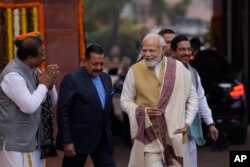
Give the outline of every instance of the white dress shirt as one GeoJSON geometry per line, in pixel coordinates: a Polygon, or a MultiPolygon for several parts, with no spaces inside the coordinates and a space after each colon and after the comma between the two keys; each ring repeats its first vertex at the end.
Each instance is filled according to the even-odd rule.
{"type": "Polygon", "coordinates": [[[55,105],[57,100],[57,93],[54,85],[51,90],[48,91],[48,90],[46,86],[42,84],[39,84],[36,90],[31,94],[26,84],[26,82],[24,78],[19,74],[15,72],[11,72],[7,74],[6,74],[3,79],[1,85],[0,85],[6,95],[19,107],[21,111],[27,114],[33,114],[38,108],[46,98],[47,91],[51,96],[51,97],[53,105],[55,105]]]}
{"type": "Polygon", "coordinates": [[[198,83],[198,87],[197,91],[199,103],[199,110],[201,117],[206,124],[206,125],[210,125],[209,124],[213,123],[212,113],[210,108],[209,107],[206,99],[204,90],[202,86],[200,76],[198,75],[197,74],[198,78],[197,76],[198,83]]]}

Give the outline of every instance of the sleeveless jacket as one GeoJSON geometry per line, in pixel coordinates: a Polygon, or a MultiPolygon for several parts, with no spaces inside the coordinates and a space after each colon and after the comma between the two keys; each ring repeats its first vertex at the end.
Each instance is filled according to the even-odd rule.
{"type": "MultiPolygon", "coordinates": [[[[40,121],[41,107],[40,107],[32,114],[27,114],[21,111],[17,105],[10,99],[8,97],[4,92],[0,86],[0,145],[0,149],[3,149],[4,145],[6,150],[10,151],[25,152],[30,152],[35,150],[38,142],[37,138],[37,134],[40,121]]],[[[28,88],[31,94],[37,88],[36,81],[34,76],[34,72],[39,72],[35,70],[32,70],[20,60],[16,57],[13,61],[8,64],[2,72],[0,76],[0,85],[5,75],[11,72],[15,72],[22,76],[26,82],[28,88]]]]}

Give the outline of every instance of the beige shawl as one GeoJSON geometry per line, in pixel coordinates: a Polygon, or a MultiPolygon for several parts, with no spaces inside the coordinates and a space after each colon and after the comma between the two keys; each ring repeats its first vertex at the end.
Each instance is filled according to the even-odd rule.
{"type": "Polygon", "coordinates": [[[158,84],[160,88],[157,95],[157,91],[158,87],[154,85],[154,89],[150,87],[150,83],[155,83],[151,81],[152,76],[146,76],[152,74],[152,73],[143,60],[139,63],[135,64],[132,68],[134,75],[137,95],[135,101],[138,106],[134,111],[128,111],[130,122],[131,136],[134,141],[130,156],[129,167],[145,167],[145,163],[147,156],[144,155],[147,153],[158,153],[167,166],[183,166],[187,167],[191,165],[187,145],[182,134],[174,134],[174,130],[184,127],[185,121],[185,108],[191,85],[191,77],[189,72],[179,63],[172,59],[169,59],[163,63],[163,74],[158,84]],[[153,107],[158,107],[164,113],[164,117],[160,118],[157,122],[161,136],[161,139],[157,138],[151,122],[146,112],[146,106],[153,107]],[[150,97],[154,97],[158,96],[154,102],[150,97]],[[152,91],[148,93],[148,89],[152,91]]]}

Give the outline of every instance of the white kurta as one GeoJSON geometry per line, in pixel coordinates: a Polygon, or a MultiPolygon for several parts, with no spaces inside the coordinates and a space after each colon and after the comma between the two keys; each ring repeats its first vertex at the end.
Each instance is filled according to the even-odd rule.
{"type": "Polygon", "coordinates": [[[206,124],[207,125],[208,125],[214,122],[212,117],[212,113],[211,110],[208,105],[206,97],[205,98],[205,93],[201,83],[201,80],[199,75],[197,75],[198,81],[198,89],[197,89],[199,104],[199,110],[201,117],[206,124]]]}
{"type": "MultiPolygon", "coordinates": [[[[190,162],[185,162],[188,158],[185,156],[189,156],[187,148],[184,153],[178,150],[184,150],[183,148],[186,147],[186,144],[181,146],[180,143],[183,141],[182,134],[174,134],[175,130],[180,129],[178,128],[183,128],[185,123],[191,125],[192,122],[196,114],[198,106],[198,99],[196,91],[192,83],[191,76],[190,72],[183,66],[181,62],[177,61],[176,64],[176,78],[174,88],[165,112],[165,117],[167,124],[169,135],[172,141],[173,146],[178,155],[183,156],[184,154],[184,166],[190,166],[190,162]],[[177,115],[176,113],[181,113],[181,115],[177,115]]],[[[135,83],[134,75],[132,69],[130,69],[127,75],[123,86],[123,90],[121,96],[121,106],[123,110],[128,114],[130,121],[131,137],[134,138],[138,130],[137,123],[135,119],[135,113],[136,107],[140,104],[135,104],[134,100],[136,96],[135,83]]],[[[150,151],[154,152],[156,148],[150,144],[145,146],[144,151],[150,152],[150,151]]],[[[159,77],[160,73],[161,63],[159,63],[155,68],[156,75],[159,77]]],[[[163,61],[166,61],[164,57],[163,61]]]]}
{"type": "MultiPolygon", "coordinates": [[[[199,104],[199,109],[200,115],[204,122],[208,125],[212,123],[213,123],[212,113],[210,108],[209,107],[206,99],[204,90],[202,86],[200,77],[197,72],[197,89],[199,104]]],[[[192,161],[192,167],[197,167],[197,148],[196,144],[194,140],[190,140],[189,143],[190,153],[192,161]]]]}

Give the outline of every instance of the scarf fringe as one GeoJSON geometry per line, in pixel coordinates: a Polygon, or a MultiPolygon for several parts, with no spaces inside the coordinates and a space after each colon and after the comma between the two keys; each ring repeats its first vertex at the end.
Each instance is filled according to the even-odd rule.
{"type": "Polygon", "coordinates": [[[196,138],[194,139],[197,145],[200,146],[204,146],[202,145],[206,144],[206,142],[204,138],[196,138]]]}
{"type": "Polygon", "coordinates": [[[52,103],[50,95],[47,92],[47,97],[45,101],[42,105],[41,118],[42,118],[40,126],[40,139],[41,155],[41,159],[44,159],[49,157],[53,157],[57,156],[56,146],[55,141],[53,135],[53,129],[54,117],[52,109],[52,103]]]}
{"type": "Polygon", "coordinates": [[[39,158],[44,159],[51,157],[57,157],[58,155],[56,150],[56,146],[53,144],[49,145],[47,145],[41,146],[41,157],[39,158]]]}
{"type": "MultiPolygon", "coordinates": [[[[200,111],[198,111],[188,132],[189,136],[192,140],[196,140],[195,141],[198,146],[201,146],[205,144],[206,143],[204,139],[203,134],[202,128],[201,121],[200,111]]],[[[198,88],[198,81],[197,79],[198,75],[196,71],[188,64],[188,69],[191,73],[191,75],[192,81],[196,89],[198,88]]]]}

